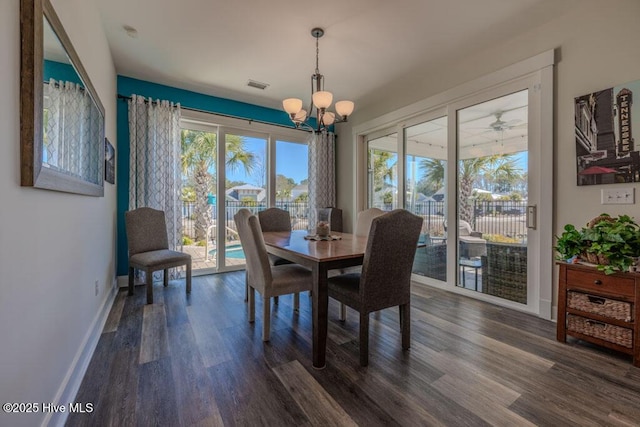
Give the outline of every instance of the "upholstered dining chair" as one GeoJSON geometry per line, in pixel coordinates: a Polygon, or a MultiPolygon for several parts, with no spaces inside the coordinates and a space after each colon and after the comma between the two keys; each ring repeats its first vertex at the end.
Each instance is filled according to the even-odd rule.
{"type": "Polygon", "coordinates": [[[248,296],[249,306],[249,322],[255,322],[255,289],[263,296],[263,330],[262,335],[263,341],[268,341],[270,336],[270,298],[281,295],[294,294],[294,310],[297,311],[299,307],[299,292],[311,290],[312,286],[312,275],[311,271],[297,264],[285,264],[274,266],[270,264],[261,228],[257,216],[252,215],[248,209],[240,209],[234,217],[237,229],[246,259],[246,273],[249,290],[248,296]]]}
{"type": "MultiPolygon", "coordinates": [[[[378,208],[369,208],[369,209],[359,212],[356,219],[355,236],[368,237],[373,219],[384,214],[385,212],[378,208]]],[[[339,274],[353,273],[357,273],[361,271],[361,266],[355,266],[340,270],[339,274]]],[[[342,321],[346,320],[346,305],[340,302],[340,312],[339,319],[342,321]]]]}
{"type": "Polygon", "coordinates": [[[356,226],[354,234],[358,236],[368,236],[370,231],[371,226],[373,219],[384,214],[385,212],[378,208],[369,208],[369,209],[359,212],[357,216],[356,222],[356,226]]]}
{"type": "Polygon", "coordinates": [[[326,208],[321,208],[317,210],[319,216],[324,214],[324,217],[330,218],[331,231],[342,232],[343,230],[342,210],[338,208],[334,207],[324,207],[326,208]]]}
{"type": "Polygon", "coordinates": [[[136,268],[145,272],[147,299],[147,304],[153,304],[153,271],[164,270],[163,285],[168,286],[168,269],[186,265],[186,291],[188,295],[191,291],[192,271],[192,261],[190,255],[182,252],[174,251],[169,249],[165,215],[163,211],[145,207],[125,212],[125,225],[128,244],[129,260],[128,295],[134,295],[134,273],[136,268]]]}
{"type": "MultiPolygon", "coordinates": [[[[273,207],[275,208],[269,208],[263,211],[259,211],[257,215],[261,228],[263,232],[270,232],[291,231],[291,219],[289,211],[273,207]]],[[[293,263],[290,261],[272,254],[268,254],[269,261],[272,266],[293,263]]],[[[247,284],[245,295],[245,301],[248,301],[248,286],[247,284]]],[[[274,299],[274,303],[278,304],[278,298],[277,295],[274,299]]]]}
{"type": "Polygon", "coordinates": [[[390,307],[399,306],[403,350],[410,347],[410,290],[411,272],[417,244],[423,221],[421,217],[416,216],[405,210],[398,209],[373,219],[367,243],[361,273],[348,273],[328,278],[328,295],[360,312],[359,338],[360,348],[360,366],[368,366],[369,313],[390,307]]]}
{"type": "MultiPolygon", "coordinates": [[[[271,232],[292,231],[290,213],[285,210],[277,208],[269,208],[263,211],[259,211],[257,214],[260,225],[263,232],[271,232]]],[[[271,265],[291,264],[291,261],[281,258],[271,254],[268,254],[269,260],[271,265]]]]}

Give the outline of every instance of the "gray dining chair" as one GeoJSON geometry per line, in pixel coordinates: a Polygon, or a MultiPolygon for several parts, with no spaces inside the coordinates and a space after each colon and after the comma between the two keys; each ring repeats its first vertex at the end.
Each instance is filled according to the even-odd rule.
{"type": "MultiPolygon", "coordinates": [[[[257,213],[258,219],[263,232],[281,232],[290,231],[292,230],[290,213],[285,210],[273,207],[257,213]]],[[[268,253],[270,264],[273,265],[289,264],[292,262],[268,253]]]]}
{"type": "Polygon", "coordinates": [[[168,284],[168,269],[181,266],[186,266],[186,291],[188,295],[191,291],[192,271],[192,260],[190,255],[182,252],[174,251],[169,249],[165,215],[163,211],[145,207],[125,212],[125,226],[128,245],[129,260],[128,295],[134,295],[134,273],[136,268],[145,272],[147,299],[147,304],[153,304],[153,271],[164,270],[163,283],[166,288],[168,284]]]}
{"type": "MultiPolygon", "coordinates": [[[[259,211],[257,215],[261,228],[263,232],[271,232],[290,231],[292,230],[290,213],[285,210],[273,207],[263,211],[259,211]]],[[[272,254],[268,254],[269,261],[272,266],[293,263],[290,261],[272,254]]],[[[247,284],[245,295],[245,301],[248,301],[248,286],[247,284]]],[[[278,297],[274,297],[274,303],[278,304],[278,297]]]]}
{"type": "MultiPolygon", "coordinates": [[[[385,212],[378,208],[369,208],[369,209],[359,212],[356,220],[355,235],[361,237],[367,237],[369,234],[372,222],[376,218],[384,214],[385,212]]],[[[361,271],[362,266],[354,266],[342,270],[337,274],[356,273],[361,271]]],[[[340,302],[339,309],[340,310],[339,319],[342,321],[346,320],[346,305],[340,302]]]]}
{"type": "Polygon", "coordinates": [[[318,216],[324,215],[324,217],[329,218],[331,226],[331,231],[339,232],[343,232],[342,210],[338,208],[334,207],[327,207],[318,209],[318,216]]]}
{"type": "Polygon", "coordinates": [[[411,277],[412,267],[423,219],[405,210],[398,209],[373,219],[367,243],[361,273],[348,273],[328,278],[328,295],[358,311],[360,315],[359,336],[361,366],[368,366],[369,313],[390,307],[399,306],[401,332],[402,330],[402,349],[408,349],[410,345],[410,317],[411,277]]]}
{"type": "Polygon", "coordinates": [[[263,297],[263,331],[262,335],[263,341],[268,341],[270,336],[270,298],[288,294],[294,294],[294,312],[299,310],[299,292],[308,291],[312,289],[312,275],[311,271],[297,264],[285,264],[274,266],[270,264],[262,232],[258,218],[246,209],[240,209],[234,217],[237,229],[246,259],[246,275],[249,288],[248,296],[249,306],[249,322],[255,322],[255,293],[256,289],[263,297]]]}

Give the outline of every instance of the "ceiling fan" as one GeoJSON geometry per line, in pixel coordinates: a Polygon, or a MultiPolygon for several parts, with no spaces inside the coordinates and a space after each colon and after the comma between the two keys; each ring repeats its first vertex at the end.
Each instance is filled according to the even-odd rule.
{"type": "Polygon", "coordinates": [[[508,120],[510,121],[504,121],[501,119],[503,112],[495,112],[494,115],[496,120],[489,124],[488,128],[496,132],[500,132],[504,131],[509,130],[519,125],[523,121],[519,119],[508,120]]]}

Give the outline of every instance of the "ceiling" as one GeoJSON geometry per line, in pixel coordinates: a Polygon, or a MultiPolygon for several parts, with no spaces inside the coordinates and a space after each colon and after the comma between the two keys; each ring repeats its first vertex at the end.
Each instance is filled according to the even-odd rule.
{"type": "MultiPolygon", "coordinates": [[[[528,149],[528,92],[524,90],[466,107],[458,111],[457,117],[459,121],[457,125],[458,139],[458,155],[460,159],[469,159],[488,156],[520,153],[528,149]]],[[[417,124],[406,128],[406,138],[407,142],[406,151],[407,155],[429,158],[442,159],[448,159],[448,128],[447,117],[442,117],[417,124]]],[[[397,143],[398,135],[393,129],[392,133],[368,141],[369,147],[375,149],[393,152],[397,150],[397,143]]]]}
{"type": "Polygon", "coordinates": [[[118,74],[220,97],[281,109],[281,100],[288,97],[301,97],[306,105],[310,100],[310,77],[315,68],[315,40],[310,33],[312,27],[322,27],[326,33],[320,40],[320,72],[325,75],[325,87],[334,93],[334,100],[347,99],[355,101],[357,110],[366,95],[419,69],[435,68],[467,53],[485,49],[550,20],[568,0],[359,0],[314,2],[282,0],[96,0],[118,74]],[[265,91],[247,87],[248,80],[268,83],[265,91]],[[132,38],[122,26],[130,26],[138,31],[132,38]]]}

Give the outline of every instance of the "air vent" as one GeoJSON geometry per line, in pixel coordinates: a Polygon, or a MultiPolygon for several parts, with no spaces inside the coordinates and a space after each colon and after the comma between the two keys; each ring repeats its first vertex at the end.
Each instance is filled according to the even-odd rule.
{"type": "Polygon", "coordinates": [[[252,80],[249,80],[247,84],[247,86],[262,90],[266,89],[269,85],[269,84],[264,83],[252,80]]]}

